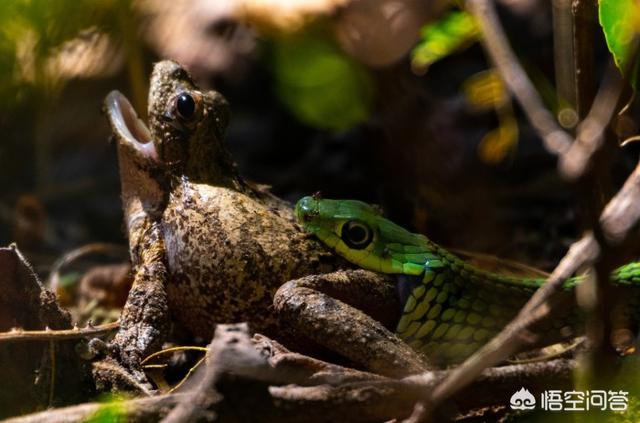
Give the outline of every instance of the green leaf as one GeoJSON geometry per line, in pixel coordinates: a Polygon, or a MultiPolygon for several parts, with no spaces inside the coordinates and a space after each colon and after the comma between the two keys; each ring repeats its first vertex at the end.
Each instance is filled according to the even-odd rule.
{"type": "Polygon", "coordinates": [[[425,26],[421,30],[421,40],[412,52],[412,66],[415,71],[423,73],[433,63],[475,42],[480,37],[480,30],[474,18],[469,13],[462,11],[452,11],[436,22],[425,26]]]}
{"type": "Polygon", "coordinates": [[[640,28],[640,4],[635,0],[599,0],[599,17],[600,23],[603,29],[607,45],[614,58],[615,63],[622,72],[625,66],[625,60],[629,49],[630,43],[634,35],[640,28]]]}
{"type": "Polygon", "coordinates": [[[59,280],[59,286],[63,288],[69,288],[73,285],[74,285],[80,280],[81,276],[82,275],[78,272],[70,272],[70,273],[63,275],[59,280]]]}
{"type": "Polygon", "coordinates": [[[352,127],[368,118],[373,100],[373,85],[367,71],[360,65],[343,54],[335,44],[325,37],[310,35],[292,37],[277,41],[275,46],[274,67],[278,97],[298,119],[314,127],[338,131],[352,127]]]}
{"type": "Polygon", "coordinates": [[[14,109],[21,104],[36,101],[35,96],[51,95],[52,79],[57,79],[46,66],[46,62],[65,42],[77,38],[82,31],[92,29],[107,30],[114,34],[122,32],[116,20],[117,7],[133,0],[121,0],[117,5],[115,0],[6,0],[0,2],[0,76],[0,111],[5,113],[14,109]]]}
{"type": "Polygon", "coordinates": [[[84,419],[83,423],[113,423],[126,422],[128,413],[124,404],[127,397],[116,395],[106,395],[101,400],[102,403],[96,412],[84,419]]]}

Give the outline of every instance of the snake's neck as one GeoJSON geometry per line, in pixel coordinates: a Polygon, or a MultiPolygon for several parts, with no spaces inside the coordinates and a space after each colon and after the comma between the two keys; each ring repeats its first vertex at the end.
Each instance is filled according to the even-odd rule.
{"type": "MultiPolygon", "coordinates": [[[[448,250],[425,238],[425,242],[422,248],[426,257],[434,257],[425,261],[425,272],[433,271],[437,273],[444,272],[448,272],[457,279],[464,283],[466,282],[486,284],[510,285],[522,288],[526,290],[534,290],[538,288],[545,282],[545,278],[535,277],[528,277],[516,276],[488,271],[469,263],[448,250]]],[[[570,279],[565,283],[574,287],[580,277],[570,279]]]]}

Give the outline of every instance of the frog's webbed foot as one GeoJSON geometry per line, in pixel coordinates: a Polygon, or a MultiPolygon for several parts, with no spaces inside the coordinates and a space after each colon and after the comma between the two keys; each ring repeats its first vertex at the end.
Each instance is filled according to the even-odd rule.
{"type": "Polygon", "coordinates": [[[384,276],[364,270],[353,270],[310,276],[287,282],[277,292],[274,299],[274,305],[284,327],[294,335],[306,337],[338,353],[371,371],[381,374],[396,377],[422,372],[432,367],[422,357],[387,328],[393,325],[398,316],[400,308],[394,286],[384,276]]]}
{"type": "Polygon", "coordinates": [[[154,388],[148,381],[145,374],[141,369],[135,370],[130,369],[123,366],[116,360],[110,357],[108,357],[100,361],[92,363],[92,372],[96,387],[99,392],[118,391],[134,392],[142,395],[149,396],[154,392],[154,388]]]}
{"type": "Polygon", "coordinates": [[[120,328],[109,347],[113,358],[142,382],[147,381],[141,368],[141,361],[151,353],[159,349],[169,331],[170,325],[167,297],[165,287],[167,272],[164,260],[164,246],[160,234],[160,230],[157,224],[151,224],[141,237],[142,241],[133,253],[135,266],[135,274],[134,281],[120,319],[120,328]]]}

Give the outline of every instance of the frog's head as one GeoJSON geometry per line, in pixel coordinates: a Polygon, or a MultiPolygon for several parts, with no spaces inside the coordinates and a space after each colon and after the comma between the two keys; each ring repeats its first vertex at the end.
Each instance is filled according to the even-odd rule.
{"type": "Polygon", "coordinates": [[[336,200],[322,199],[317,196],[301,198],[296,205],[295,212],[298,222],[309,232],[313,234],[322,242],[341,256],[363,268],[384,273],[422,273],[425,263],[414,263],[410,256],[424,255],[426,258],[434,249],[434,245],[424,236],[410,232],[383,217],[379,208],[354,200],[336,200]]]}
{"type": "Polygon", "coordinates": [[[214,91],[203,91],[198,88],[187,71],[175,62],[166,60],[155,64],[151,79],[148,101],[149,128],[145,126],[124,96],[116,91],[110,93],[106,100],[106,110],[118,142],[125,143],[132,147],[151,163],[160,167],[175,175],[185,175],[197,181],[210,182],[220,182],[225,177],[236,177],[232,162],[222,141],[229,119],[229,109],[228,104],[222,95],[214,91]]]}

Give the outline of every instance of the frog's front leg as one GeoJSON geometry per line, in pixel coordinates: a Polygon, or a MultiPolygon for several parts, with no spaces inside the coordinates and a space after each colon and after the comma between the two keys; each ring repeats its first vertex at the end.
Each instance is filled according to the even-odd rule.
{"type": "Polygon", "coordinates": [[[349,270],[320,275],[309,276],[287,282],[277,292],[274,299],[274,304],[284,329],[296,335],[308,338],[342,355],[369,370],[385,375],[396,377],[422,372],[433,367],[421,356],[388,329],[396,323],[401,309],[395,288],[388,278],[365,270],[349,270]]]}
{"type": "Polygon", "coordinates": [[[139,228],[140,234],[135,251],[132,251],[135,272],[134,281],[120,319],[120,328],[111,345],[116,352],[118,361],[134,374],[139,380],[145,380],[140,365],[143,358],[160,348],[169,330],[170,322],[167,297],[165,286],[167,275],[164,252],[164,244],[161,236],[159,224],[146,221],[140,224],[145,228],[139,228]]]}

